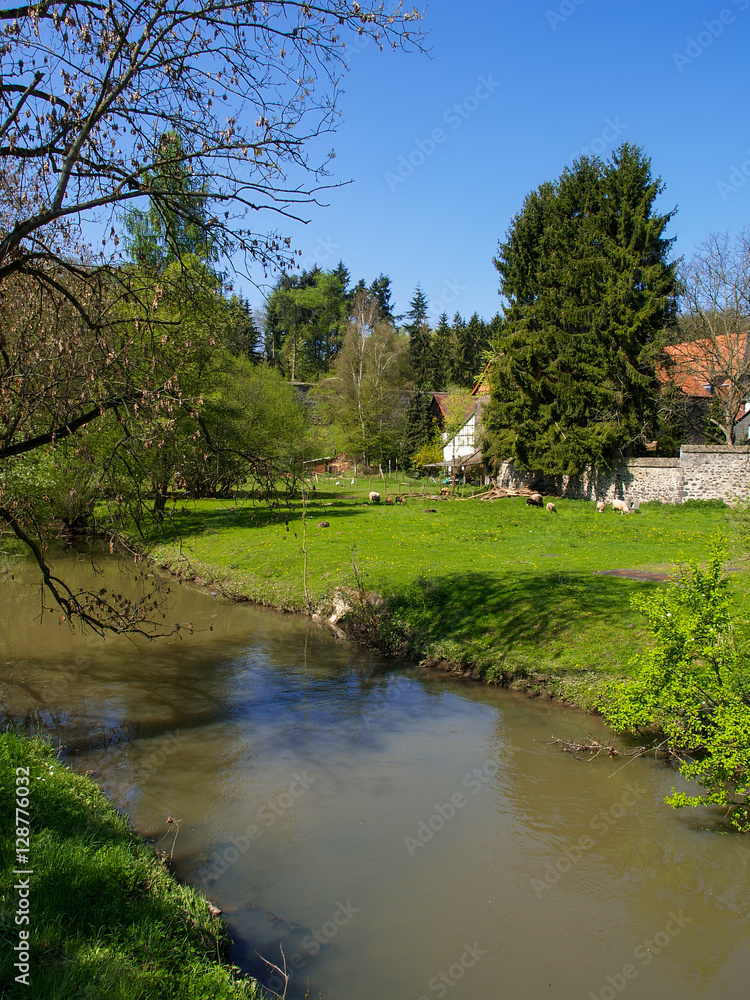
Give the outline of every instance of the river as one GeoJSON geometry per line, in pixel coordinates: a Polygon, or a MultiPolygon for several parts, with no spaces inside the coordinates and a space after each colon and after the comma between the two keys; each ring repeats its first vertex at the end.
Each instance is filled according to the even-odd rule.
{"type": "MultiPolygon", "coordinates": [[[[37,575],[28,563],[16,560],[0,583],[0,658],[4,715],[59,742],[72,767],[90,772],[135,827],[172,851],[176,873],[200,887],[224,912],[235,941],[233,960],[274,987],[280,978],[263,960],[288,967],[290,999],[322,994],[325,1000],[433,1000],[540,1000],[612,1000],[619,995],[662,1000],[746,997],[750,973],[750,840],[719,831],[714,815],[670,809],[662,800],[681,777],[666,763],[620,756],[579,759],[549,742],[553,739],[611,738],[600,720],[571,709],[392,663],[358,652],[307,620],[229,602],[189,586],[174,587],[169,616],[194,625],[194,633],[155,642],[79,635],[50,613],[41,616],[37,575]]],[[[91,575],[91,565],[66,557],[64,570],[82,581],[91,575]]],[[[118,585],[116,560],[103,561],[103,585],[118,585]]]]}

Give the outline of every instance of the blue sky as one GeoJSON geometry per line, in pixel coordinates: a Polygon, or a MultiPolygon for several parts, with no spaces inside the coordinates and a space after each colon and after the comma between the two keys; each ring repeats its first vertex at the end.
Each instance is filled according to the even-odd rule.
{"type": "MultiPolygon", "coordinates": [[[[686,256],[712,231],[736,232],[750,224],[750,0],[648,2],[641,0],[502,0],[496,2],[437,0],[424,10],[430,55],[379,52],[373,43],[352,52],[343,86],[340,123],[332,140],[334,181],[354,181],[325,195],[328,208],[308,207],[308,224],[283,227],[302,253],[302,265],[332,268],[343,258],[355,280],[390,274],[397,311],[404,312],[418,282],[428,297],[433,322],[441,311],[490,317],[499,309],[498,276],[491,259],[527,193],[544,181],[555,179],[574,156],[587,150],[606,158],[615,146],[626,140],[641,145],[666,185],[658,207],[678,210],[669,230],[676,256],[686,256]]],[[[260,294],[248,284],[243,287],[253,305],[261,305],[260,294]]]]}

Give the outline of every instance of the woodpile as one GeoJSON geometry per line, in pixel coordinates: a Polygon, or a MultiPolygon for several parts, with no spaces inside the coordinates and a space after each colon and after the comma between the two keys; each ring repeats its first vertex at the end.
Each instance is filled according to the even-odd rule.
{"type": "Polygon", "coordinates": [[[538,491],[525,487],[519,489],[515,489],[498,486],[494,486],[483,493],[481,493],[465,499],[470,500],[487,500],[491,501],[511,497],[524,497],[528,499],[533,496],[538,495],[538,491]]]}

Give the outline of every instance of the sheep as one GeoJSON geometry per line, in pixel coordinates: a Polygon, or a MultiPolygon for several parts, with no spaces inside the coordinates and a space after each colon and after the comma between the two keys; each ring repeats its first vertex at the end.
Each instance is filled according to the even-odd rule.
{"type": "Polygon", "coordinates": [[[330,523],[324,520],[317,523],[317,527],[320,528],[325,528],[330,527],[330,523]]]}
{"type": "Polygon", "coordinates": [[[606,508],[606,501],[602,500],[596,501],[596,509],[599,513],[603,513],[606,508]]]}
{"type": "Polygon", "coordinates": [[[533,493],[526,498],[526,506],[532,505],[541,508],[543,505],[543,496],[538,493],[533,493]]]}
{"type": "Polygon", "coordinates": [[[549,512],[553,513],[557,513],[557,509],[555,504],[552,502],[548,502],[546,505],[546,510],[549,512]]]}
{"type": "Polygon", "coordinates": [[[624,500],[613,499],[612,504],[613,511],[620,511],[623,515],[630,512],[630,506],[628,502],[624,500]]]}
{"type": "Polygon", "coordinates": [[[369,499],[370,503],[377,504],[380,502],[381,497],[380,493],[372,490],[369,494],[369,499]]]}

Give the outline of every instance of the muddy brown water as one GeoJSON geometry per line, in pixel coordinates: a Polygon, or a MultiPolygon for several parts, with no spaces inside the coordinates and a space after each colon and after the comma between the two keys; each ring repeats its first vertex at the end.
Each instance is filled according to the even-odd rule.
{"type": "MultiPolygon", "coordinates": [[[[39,618],[39,586],[32,568],[18,560],[10,565],[16,580],[0,579],[0,655],[4,715],[59,741],[70,764],[92,774],[136,828],[173,848],[177,874],[199,886],[228,917],[236,962],[274,987],[281,981],[266,961],[286,967],[291,976],[287,996],[348,1000],[447,997],[451,1000],[637,998],[745,998],[750,977],[750,841],[718,830],[715,817],[705,812],[671,810],[662,799],[681,778],[663,763],[620,758],[582,761],[548,744],[551,739],[611,738],[599,720],[567,708],[381,661],[351,649],[306,620],[225,602],[205,591],[177,587],[170,615],[196,626],[194,635],[152,643],[72,634],[52,613],[39,618]]],[[[90,566],[67,559],[64,570],[82,582],[90,578],[90,566]]],[[[117,563],[104,564],[106,586],[117,581],[117,563]]]]}

